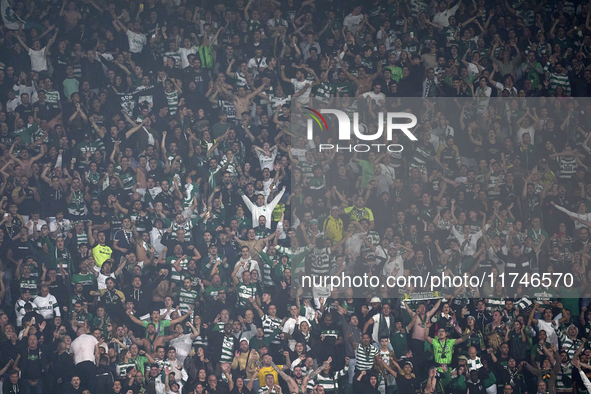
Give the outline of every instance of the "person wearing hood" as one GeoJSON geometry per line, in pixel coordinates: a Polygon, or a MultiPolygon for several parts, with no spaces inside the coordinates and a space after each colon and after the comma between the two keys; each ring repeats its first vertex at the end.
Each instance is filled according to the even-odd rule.
{"type": "Polygon", "coordinates": [[[572,360],[577,350],[582,343],[582,339],[578,339],[579,329],[575,325],[571,324],[566,330],[566,332],[560,330],[558,324],[553,327],[560,342],[563,350],[566,350],[569,360],[572,360]]]}

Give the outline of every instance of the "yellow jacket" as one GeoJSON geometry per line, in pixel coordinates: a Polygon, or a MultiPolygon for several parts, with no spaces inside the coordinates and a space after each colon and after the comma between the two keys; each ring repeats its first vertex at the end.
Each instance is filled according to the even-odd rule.
{"type": "Polygon", "coordinates": [[[344,226],[342,219],[338,218],[334,218],[331,214],[326,219],[323,225],[323,230],[326,237],[330,239],[334,242],[339,242],[343,238],[343,234],[344,226]]]}

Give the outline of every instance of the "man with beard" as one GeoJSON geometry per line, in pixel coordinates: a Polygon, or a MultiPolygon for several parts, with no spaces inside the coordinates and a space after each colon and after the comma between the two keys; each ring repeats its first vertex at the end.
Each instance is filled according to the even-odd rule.
{"type": "Polygon", "coordinates": [[[214,331],[211,336],[212,344],[212,361],[215,365],[219,362],[224,363],[232,363],[235,354],[239,349],[239,343],[237,338],[232,333],[232,324],[225,324],[222,331],[214,331]]]}
{"type": "Polygon", "coordinates": [[[582,251],[589,242],[589,229],[586,227],[582,227],[578,229],[578,238],[572,245],[572,250],[575,251],[582,251]]]}
{"type": "Polygon", "coordinates": [[[144,285],[142,283],[142,278],[139,276],[135,276],[132,281],[131,288],[125,296],[125,301],[133,301],[135,310],[136,310],[139,316],[149,313],[150,307],[152,300],[152,293],[164,278],[164,276],[160,275],[153,281],[144,285]]]}
{"type": "Polygon", "coordinates": [[[240,194],[244,202],[247,207],[251,212],[252,216],[252,221],[255,222],[260,216],[264,216],[266,220],[266,226],[269,230],[271,227],[271,216],[273,211],[285,192],[286,188],[285,185],[280,192],[276,195],[270,203],[265,204],[265,197],[262,195],[257,195],[256,202],[254,205],[251,201],[244,193],[240,188],[237,194],[240,194]]]}
{"type": "Polygon", "coordinates": [[[274,363],[271,364],[274,370],[281,378],[285,380],[291,393],[298,393],[305,392],[307,389],[308,382],[312,381],[316,375],[317,375],[328,367],[332,361],[332,359],[330,356],[323,364],[313,371],[304,376],[302,375],[302,366],[297,366],[293,368],[292,378],[288,375],[274,363]]]}
{"type": "Polygon", "coordinates": [[[115,281],[112,277],[108,277],[105,282],[107,288],[101,290],[100,302],[109,316],[115,316],[119,317],[124,316],[124,309],[125,297],[123,293],[115,288],[115,281]]]}
{"type": "Polygon", "coordinates": [[[186,238],[186,230],[183,228],[178,228],[176,231],[176,238],[172,234],[173,230],[169,227],[162,237],[161,239],[161,243],[168,248],[169,251],[175,251],[175,255],[177,258],[183,255],[191,256],[191,258],[200,259],[201,255],[195,246],[191,244],[190,240],[186,238]],[[175,250],[176,246],[181,246],[178,257],[175,250]]]}
{"type": "Polygon", "coordinates": [[[523,363],[517,363],[513,357],[510,357],[507,363],[507,367],[500,372],[502,377],[500,381],[505,385],[503,386],[509,385],[512,387],[515,393],[524,393],[526,390],[526,386],[525,377],[523,371],[523,363]]]}
{"type": "MultiPolygon", "coordinates": [[[[389,339],[394,332],[395,326],[394,316],[390,314],[391,309],[389,304],[384,304],[381,309],[381,312],[377,313],[365,323],[363,330],[365,334],[368,330],[369,326],[373,325],[372,338],[374,342],[374,346],[378,347],[379,342],[379,338],[388,337],[389,339]]],[[[371,301],[381,301],[378,299],[374,300],[373,297],[371,301]]]]}

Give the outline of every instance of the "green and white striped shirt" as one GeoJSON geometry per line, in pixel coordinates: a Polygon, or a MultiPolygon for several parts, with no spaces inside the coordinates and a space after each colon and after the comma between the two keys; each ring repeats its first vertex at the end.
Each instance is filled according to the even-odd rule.
{"type": "Polygon", "coordinates": [[[555,327],[555,331],[560,341],[562,348],[561,350],[566,350],[570,360],[572,360],[575,353],[580,346],[582,342],[580,339],[573,340],[562,332],[560,329],[555,327]]]}
{"type": "Polygon", "coordinates": [[[183,287],[178,293],[179,301],[179,309],[183,316],[185,314],[190,310],[190,306],[193,306],[196,300],[198,299],[199,295],[198,291],[192,290],[187,290],[183,287]]]}
{"type": "MultiPolygon", "coordinates": [[[[380,242],[380,238],[379,234],[375,231],[369,231],[367,235],[367,238],[370,243],[376,247],[379,246],[380,242]]],[[[364,243],[362,243],[360,251],[362,252],[360,253],[368,253],[373,251],[364,243]]]]}
{"type": "Polygon", "coordinates": [[[257,394],[276,394],[277,392],[273,386],[273,388],[269,388],[269,387],[265,385],[265,386],[259,388],[259,389],[257,392],[257,394]]]}
{"type": "Polygon", "coordinates": [[[230,335],[232,336],[228,337],[224,336],[222,346],[222,352],[220,360],[220,362],[227,362],[231,363],[233,361],[234,355],[234,344],[236,340],[234,336],[230,335]]]}
{"type": "Polygon", "coordinates": [[[367,371],[373,368],[374,358],[379,354],[379,350],[373,346],[369,345],[366,349],[359,343],[355,352],[356,365],[356,369],[360,371],[367,371]]]}
{"type": "Polygon", "coordinates": [[[550,89],[553,93],[557,86],[561,86],[564,90],[564,94],[570,94],[571,92],[571,87],[570,82],[568,76],[563,74],[551,73],[550,76],[550,89]]]}
{"type": "MultiPolygon", "coordinates": [[[[308,382],[307,389],[312,390],[316,384],[322,386],[326,392],[338,392],[339,388],[338,379],[346,375],[349,369],[349,365],[345,365],[343,369],[337,372],[333,373],[325,374],[322,372],[317,375],[315,379],[308,382]]],[[[376,351],[378,350],[374,348],[376,351]]]]}
{"type": "MultiPolygon", "coordinates": [[[[573,366],[571,361],[568,361],[566,365],[561,363],[561,371],[558,375],[556,379],[556,391],[569,392],[568,389],[572,390],[572,379],[567,386],[564,381],[562,377],[571,377],[572,375],[573,366]]],[[[556,361],[559,362],[561,361],[556,361]]]]}
{"type": "Polygon", "coordinates": [[[250,302],[250,297],[256,297],[257,293],[257,288],[255,284],[251,283],[247,284],[240,282],[237,287],[237,293],[238,297],[237,304],[239,306],[247,306],[250,302]]]}
{"type": "Polygon", "coordinates": [[[84,232],[80,234],[76,234],[77,238],[77,246],[81,245],[82,244],[88,244],[88,236],[86,232],[84,232]]]}
{"type": "MultiPolygon", "coordinates": [[[[264,315],[262,319],[262,325],[265,338],[268,338],[277,328],[281,327],[282,319],[275,317],[274,318],[268,315],[264,315]]],[[[275,337],[271,343],[276,344],[282,343],[275,337]]]]}

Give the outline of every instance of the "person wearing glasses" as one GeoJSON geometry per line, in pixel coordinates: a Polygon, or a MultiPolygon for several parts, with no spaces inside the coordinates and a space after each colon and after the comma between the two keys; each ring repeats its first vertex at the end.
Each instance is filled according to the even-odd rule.
{"type": "Polygon", "coordinates": [[[438,329],[436,338],[431,338],[429,335],[429,329],[432,325],[431,321],[426,321],[426,328],[424,332],[424,337],[427,342],[433,346],[435,363],[448,365],[452,363],[453,349],[454,346],[466,341],[469,335],[464,335],[458,339],[451,339],[447,337],[447,333],[443,327],[438,329]]]}

